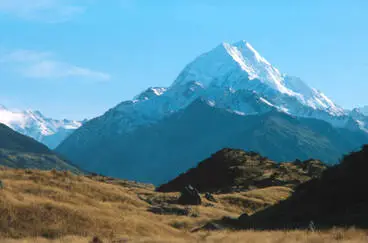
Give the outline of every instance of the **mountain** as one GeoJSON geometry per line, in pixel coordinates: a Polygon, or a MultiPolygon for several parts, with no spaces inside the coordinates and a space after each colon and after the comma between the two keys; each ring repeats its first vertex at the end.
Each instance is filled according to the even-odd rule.
{"type": "Polygon", "coordinates": [[[357,108],[347,112],[352,119],[348,122],[347,127],[348,127],[353,130],[360,130],[364,131],[368,133],[368,125],[367,127],[368,121],[368,117],[366,114],[365,116],[364,110],[360,109],[361,108],[357,108]]]}
{"type": "MultiPolygon", "coordinates": [[[[83,143],[83,140],[74,140],[73,135],[56,150],[73,161],[77,162],[80,167],[90,171],[94,171],[111,176],[152,183],[161,184],[174,178],[179,174],[187,170],[206,158],[214,152],[226,147],[255,151],[276,161],[292,161],[298,158],[304,160],[314,158],[331,163],[337,162],[342,154],[352,151],[368,140],[367,134],[360,131],[352,131],[342,128],[335,128],[328,123],[320,120],[294,117],[275,111],[263,114],[244,116],[214,107],[201,100],[196,100],[187,108],[155,124],[148,126],[143,126],[129,133],[110,135],[88,143],[83,143]]],[[[75,132],[79,134],[84,129],[75,132]]]]}
{"type": "Polygon", "coordinates": [[[39,111],[12,111],[0,105],[0,122],[25,135],[29,136],[46,145],[52,149],[56,148],[59,144],[75,130],[83,124],[81,122],[68,120],[56,120],[49,118],[44,117],[39,111]]]}
{"type": "Polygon", "coordinates": [[[94,121],[95,129],[101,129],[108,133],[112,130],[121,133],[132,130],[140,126],[155,123],[186,107],[199,98],[206,100],[215,107],[230,110],[237,113],[245,115],[264,113],[274,109],[293,115],[320,119],[325,120],[339,127],[343,127],[348,123],[350,118],[346,112],[322,93],[310,87],[298,78],[282,74],[264,58],[247,42],[242,41],[233,45],[223,43],[211,51],[200,56],[187,66],[169,88],[153,87],[146,90],[129,101],[124,101],[96,120],[100,122],[94,121]]]}
{"type": "Polygon", "coordinates": [[[246,106],[248,103],[235,98],[235,102],[231,102],[227,99],[224,100],[224,91],[234,94],[238,91],[246,90],[250,90],[259,94],[262,102],[271,107],[275,107],[279,110],[295,115],[333,120],[328,115],[339,117],[344,115],[343,109],[336,105],[322,93],[306,85],[301,79],[281,74],[279,70],[273,66],[264,58],[247,42],[241,41],[232,45],[225,43],[219,46],[210,52],[201,56],[187,66],[174,83],[172,88],[190,83],[193,81],[197,81],[208,90],[206,96],[214,101],[218,106],[246,113],[260,112],[246,106]],[[216,95],[216,91],[221,92],[216,95]]]}
{"type": "Polygon", "coordinates": [[[170,87],[166,88],[153,87],[146,90],[129,101],[124,101],[101,116],[89,121],[58,146],[57,151],[74,161],[84,168],[114,176],[157,183],[161,183],[194,166],[196,162],[201,161],[222,148],[227,147],[257,151],[276,161],[316,158],[331,163],[336,163],[343,154],[358,148],[367,141],[366,123],[356,119],[319,91],[310,87],[298,78],[283,74],[258,53],[249,43],[242,41],[232,45],[224,43],[197,58],[184,69],[170,87]]]}
{"type": "Polygon", "coordinates": [[[360,107],[353,110],[356,111],[366,116],[368,116],[368,106],[362,106],[364,107],[360,107]]]}
{"type": "Polygon", "coordinates": [[[70,163],[56,154],[44,145],[38,142],[32,138],[25,136],[15,131],[3,124],[0,124],[0,165],[8,167],[22,169],[31,168],[45,170],[57,169],[58,170],[66,170],[75,172],[80,174],[80,170],[75,166],[70,163]]]}
{"type": "Polygon", "coordinates": [[[368,169],[368,146],[366,145],[362,150],[346,156],[341,163],[325,171],[321,178],[312,180],[299,186],[293,195],[287,200],[275,206],[260,212],[250,217],[246,215],[241,216],[239,222],[241,227],[266,230],[266,229],[307,228],[312,220],[315,226],[319,229],[335,227],[348,227],[350,226],[367,229],[368,225],[367,220],[368,214],[368,210],[367,206],[368,202],[367,190],[368,184],[366,173],[368,169]]]}
{"type": "Polygon", "coordinates": [[[242,150],[227,149],[223,149],[200,163],[196,167],[189,170],[185,173],[180,175],[173,180],[157,188],[158,192],[179,192],[188,185],[192,185],[201,192],[215,192],[217,193],[247,191],[252,189],[276,186],[287,186],[292,188],[313,178],[319,177],[328,167],[320,161],[316,160],[300,161],[296,161],[292,163],[277,163],[266,158],[257,153],[246,152],[242,150]]]}

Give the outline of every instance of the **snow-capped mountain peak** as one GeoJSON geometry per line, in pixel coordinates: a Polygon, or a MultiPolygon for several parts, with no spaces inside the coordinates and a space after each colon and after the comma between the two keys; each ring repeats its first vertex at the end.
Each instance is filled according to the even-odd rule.
{"type": "Polygon", "coordinates": [[[132,176],[134,180],[140,179],[165,181],[171,176],[168,171],[180,172],[192,167],[187,161],[200,161],[218,148],[229,147],[236,147],[257,151],[268,151],[270,156],[278,155],[284,160],[286,155],[277,153],[291,147],[287,160],[306,157],[333,158],[330,162],[334,162],[346,151],[351,151],[367,141],[366,135],[360,131],[368,132],[368,118],[358,113],[354,117],[342,109],[321,92],[307,85],[301,79],[283,74],[269,62],[247,42],[243,41],[233,44],[223,43],[212,50],[200,56],[187,65],[170,87],[166,89],[150,88],[129,101],[124,101],[101,116],[86,123],[58,147],[57,151],[67,156],[87,170],[118,177],[132,176]],[[146,166],[149,170],[142,172],[142,166],[146,166]],[[346,128],[336,130],[333,126],[346,128]],[[301,117],[314,119],[300,119],[301,117]]]}
{"type": "Polygon", "coordinates": [[[241,41],[234,44],[233,45],[225,42],[211,51],[202,55],[199,57],[186,67],[182,74],[174,83],[174,85],[194,80],[200,75],[200,80],[196,80],[207,86],[214,84],[222,86],[228,86],[233,87],[244,85],[244,80],[250,81],[256,79],[283,93],[291,95],[295,95],[294,92],[286,87],[283,82],[283,76],[278,69],[274,67],[263,57],[246,41],[241,41]]]}
{"type": "Polygon", "coordinates": [[[31,137],[45,144],[51,148],[55,148],[59,144],[69,135],[75,130],[79,128],[83,124],[79,121],[63,120],[56,120],[49,118],[44,117],[40,111],[34,111],[30,110],[22,111],[17,111],[8,109],[0,105],[0,122],[8,126],[14,130],[23,134],[31,137]]]}
{"type": "Polygon", "coordinates": [[[252,45],[245,41],[241,41],[234,44],[223,43],[212,50],[203,54],[187,65],[169,88],[150,87],[129,101],[125,101],[111,109],[102,116],[94,120],[94,125],[101,128],[101,133],[106,130],[120,134],[130,132],[138,127],[155,123],[177,112],[186,108],[194,102],[199,99],[210,106],[228,111],[235,114],[244,115],[262,114],[274,110],[298,117],[314,118],[326,121],[338,127],[346,127],[349,120],[349,115],[320,91],[309,86],[299,78],[283,74],[260,54],[252,45]]]}
{"type": "Polygon", "coordinates": [[[249,90],[257,92],[272,105],[280,110],[286,110],[302,115],[297,110],[301,107],[295,107],[293,99],[294,100],[316,112],[322,111],[334,116],[342,116],[345,114],[342,108],[333,103],[326,95],[307,85],[300,79],[283,74],[260,54],[252,45],[245,41],[241,41],[234,44],[223,43],[214,49],[200,56],[187,66],[174,83],[171,88],[182,85],[189,82],[195,81],[199,82],[208,88],[212,86],[228,88],[235,90],[249,90]]]}
{"type": "Polygon", "coordinates": [[[257,52],[249,43],[245,41],[241,41],[232,45],[225,43],[223,44],[229,55],[238,63],[241,68],[249,74],[249,80],[258,79],[266,83],[272,87],[283,93],[291,95],[295,95],[295,93],[291,90],[286,87],[283,82],[283,77],[279,70],[271,65],[268,61],[257,52]]]}

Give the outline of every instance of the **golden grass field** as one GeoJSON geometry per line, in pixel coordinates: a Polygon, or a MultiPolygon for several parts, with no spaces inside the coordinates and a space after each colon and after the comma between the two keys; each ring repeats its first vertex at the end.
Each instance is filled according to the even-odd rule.
{"type": "MultiPolygon", "coordinates": [[[[229,231],[211,232],[204,232],[195,234],[190,238],[184,238],[169,236],[133,237],[124,238],[104,239],[100,242],[126,243],[124,242],[153,243],[180,243],[191,242],[222,243],[300,243],[339,243],[343,242],[350,243],[364,243],[368,242],[368,238],[367,233],[361,230],[351,229],[337,229],[324,232],[310,233],[303,231],[293,231],[289,232],[277,231],[268,231],[264,232],[246,231],[233,232],[229,231]]],[[[34,238],[14,239],[4,239],[0,241],[3,243],[16,243],[20,242],[27,243],[67,243],[71,242],[78,243],[88,243],[93,242],[91,237],[85,237],[70,236],[57,239],[34,238]]]]}
{"type": "Polygon", "coordinates": [[[174,204],[179,193],[157,193],[152,186],[100,177],[91,177],[79,176],[66,172],[26,170],[19,170],[0,168],[0,178],[5,186],[0,191],[0,242],[8,243],[19,242],[77,242],[91,242],[92,238],[96,236],[104,242],[261,242],[267,243],[298,242],[309,242],[313,243],[326,242],[368,242],[367,234],[362,230],[353,229],[345,230],[340,229],[312,233],[300,231],[290,232],[220,231],[204,232],[206,231],[191,232],[207,223],[225,216],[232,217],[237,217],[244,212],[253,213],[288,197],[293,193],[291,189],[284,187],[274,187],[241,193],[214,195],[219,202],[215,203],[204,200],[204,204],[200,206],[186,207],[174,204]],[[187,210],[189,214],[185,216],[155,214],[148,210],[153,207],[162,207],[187,210]]]}

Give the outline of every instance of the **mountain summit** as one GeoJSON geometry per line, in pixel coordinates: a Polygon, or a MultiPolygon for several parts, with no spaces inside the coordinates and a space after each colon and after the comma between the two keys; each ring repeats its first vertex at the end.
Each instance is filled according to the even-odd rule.
{"type": "MultiPolygon", "coordinates": [[[[212,50],[200,56],[188,65],[184,69],[170,87],[166,88],[160,87],[150,88],[138,95],[131,101],[125,101],[109,111],[103,116],[103,120],[110,119],[106,117],[113,116],[114,123],[119,123],[118,133],[122,133],[126,130],[132,130],[140,126],[155,123],[188,106],[196,99],[202,99],[212,106],[234,112],[240,115],[250,115],[259,114],[275,110],[299,117],[314,118],[324,120],[338,127],[345,127],[352,123],[348,114],[340,107],[330,100],[327,96],[315,89],[310,87],[299,78],[283,74],[256,51],[248,42],[241,41],[234,44],[223,43],[212,50]]],[[[104,122],[103,127],[107,128],[109,124],[104,122]]]]}
{"type": "Polygon", "coordinates": [[[199,98],[205,100],[213,106],[241,114],[246,115],[265,113],[271,110],[277,110],[294,116],[321,119],[339,127],[345,127],[351,122],[347,113],[324,94],[316,89],[310,87],[299,78],[283,74],[263,57],[246,41],[241,41],[232,45],[228,43],[223,43],[212,50],[198,57],[185,68],[169,88],[150,88],[137,96],[130,102],[123,102],[112,110],[115,116],[121,116],[121,120],[130,130],[137,126],[156,122],[173,113],[185,108],[195,100],[199,98]],[[134,121],[130,118],[125,118],[135,113],[134,121]]]}
{"type": "Polygon", "coordinates": [[[283,74],[263,57],[247,42],[241,41],[234,44],[223,43],[212,50],[200,56],[187,65],[169,88],[149,88],[132,100],[123,102],[108,111],[102,116],[88,122],[75,132],[56,149],[85,169],[113,176],[156,183],[161,183],[186,170],[215,152],[225,147],[257,151],[275,161],[288,161],[298,159],[306,160],[312,157],[334,164],[343,154],[360,147],[363,143],[368,142],[367,117],[354,116],[337,105],[321,92],[310,87],[299,78],[283,74]]]}
{"type": "Polygon", "coordinates": [[[222,44],[213,50],[201,56],[188,65],[184,71],[175,82],[174,85],[186,83],[186,82],[199,79],[202,84],[206,86],[216,85],[226,87],[239,88],[243,88],[254,85],[250,80],[258,80],[252,82],[254,83],[261,82],[266,84],[270,87],[283,93],[292,95],[294,93],[283,84],[283,77],[279,70],[275,68],[253,48],[250,44],[245,41],[241,41],[233,45],[226,43],[222,44]]]}
{"type": "MultiPolygon", "coordinates": [[[[336,117],[340,117],[344,116],[344,110],[332,102],[327,96],[304,83],[301,79],[283,74],[263,57],[246,41],[241,41],[232,45],[227,43],[222,44],[211,51],[202,55],[189,64],[179,76],[170,89],[174,89],[179,85],[183,85],[195,81],[200,82],[206,89],[210,89],[222,88],[223,91],[229,90],[233,93],[246,90],[255,92],[259,95],[262,102],[281,111],[289,113],[294,115],[306,117],[325,117],[326,120],[332,121],[337,119],[328,118],[329,115],[336,117]]],[[[250,111],[243,108],[239,110],[246,113],[250,111]]],[[[209,95],[213,94],[210,90],[209,95]]]]}

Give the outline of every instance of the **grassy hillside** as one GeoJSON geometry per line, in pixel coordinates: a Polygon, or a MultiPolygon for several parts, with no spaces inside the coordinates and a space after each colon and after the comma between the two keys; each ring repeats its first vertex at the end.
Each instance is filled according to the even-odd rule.
{"type": "Polygon", "coordinates": [[[66,172],[12,169],[0,168],[0,176],[3,186],[0,190],[0,242],[9,243],[22,242],[26,243],[37,242],[41,243],[74,242],[79,243],[102,242],[209,242],[226,242],[311,243],[336,243],[340,242],[359,243],[366,242],[366,232],[356,229],[334,229],[321,232],[293,231],[234,231],[225,229],[216,231],[202,230],[218,221],[223,227],[226,221],[223,217],[237,217],[244,212],[252,214],[289,197],[293,190],[285,187],[274,187],[254,190],[246,192],[215,195],[217,203],[210,202],[205,199],[202,206],[183,206],[176,204],[179,193],[155,193],[154,186],[99,176],[79,176],[66,172]],[[91,241],[97,236],[101,241],[91,241]]]}
{"type": "Polygon", "coordinates": [[[11,150],[0,149],[0,165],[12,168],[27,169],[27,168],[34,169],[49,170],[53,169],[60,170],[66,170],[71,171],[75,173],[82,173],[79,169],[65,160],[61,158],[56,154],[52,154],[45,153],[47,154],[29,153],[24,153],[11,150]]]}
{"type": "Polygon", "coordinates": [[[179,193],[156,193],[153,186],[101,177],[92,177],[78,176],[67,172],[26,170],[17,170],[1,168],[0,175],[4,188],[0,190],[0,238],[21,238],[34,237],[57,238],[66,236],[91,237],[97,235],[103,238],[144,237],[180,238],[189,241],[197,238],[190,231],[216,219],[220,219],[225,216],[236,217],[245,211],[254,212],[262,209],[288,197],[292,191],[288,188],[278,187],[265,189],[241,194],[225,194],[217,196],[218,203],[206,201],[200,206],[186,207],[176,204],[179,193]],[[180,216],[177,212],[186,212],[185,216],[180,216]],[[162,211],[154,210],[158,208],[162,211]]]}
{"type": "Polygon", "coordinates": [[[20,134],[14,131],[8,127],[0,123],[0,165],[15,168],[23,169],[27,168],[31,168],[45,170],[49,170],[53,169],[60,170],[66,170],[71,171],[75,173],[80,173],[79,167],[78,168],[59,156],[49,149],[44,145],[29,137],[20,134]]]}
{"type": "Polygon", "coordinates": [[[49,149],[44,145],[29,137],[23,135],[13,130],[5,125],[1,123],[0,124],[0,148],[10,150],[28,153],[28,152],[35,153],[50,154],[53,152],[49,149]]]}

